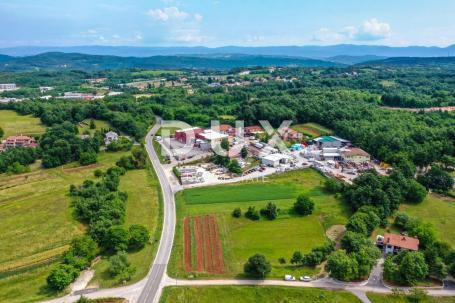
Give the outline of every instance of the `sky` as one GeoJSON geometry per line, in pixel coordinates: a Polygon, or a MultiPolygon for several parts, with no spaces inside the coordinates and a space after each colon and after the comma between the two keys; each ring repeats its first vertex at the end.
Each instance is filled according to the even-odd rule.
{"type": "Polygon", "coordinates": [[[0,47],[29,46],[121,45],[136,46],[207,46],[212,47],[229,45],[248,46],[357,44],[401,46],[413,45],[436,46],[447,46],[455,43],[455,1],[451,0],[291,0],[81,0],[72,1],[61,0],[0,0],[0,47]]]}

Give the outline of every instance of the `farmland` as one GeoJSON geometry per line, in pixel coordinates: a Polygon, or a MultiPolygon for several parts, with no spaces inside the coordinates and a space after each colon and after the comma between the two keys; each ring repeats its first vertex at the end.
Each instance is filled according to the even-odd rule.
{"type": "Polygon", "coordinates": [[[316,123],[306,123],[304,124],[300,124],[292,125],[291,128],[299,132],[300,132],[309,137],[312,138],[318,137],[322,135],[329,135],[333,134],[333,131],[323,126],[316,123]]]}
{"type": "MultiPolygon", "coordinates": [[[[272,264],[273,268],[271,276],[276,278],[281,277],[284,273],[305,274],[316,274],[320,269],[296,267],[279,264],[278,260],[281,256],[288,260],[294,251],[299,250],[304,253],[308,252],[313,248],[324,243],[326,239],[325,233],[328,228],[336,224],[345,224],[349,213],[344,205],[332,196],[324,193],[321,188],[324,178],[313,170],[301,170],[271,177],[264,183],[257,182],[208,187],[188,190],[178,193],[176,197],[178,221],[173,253],[169,267],[169,273],[174,276],[181,277],[188,277],[185,266],[183,227],[185,218],[206,215],[213,215],[219,224],[220,236],[226,272],[217,276],[242,277],[243,264],[252,255],[256,253],[263,253],[272,264]],[[245,218],[232,218],[231,211],[238,206],[244,213],[250,205],[260,209],[269,201],[274,202],[280,210],[278,219],[271,221],[263,219],[255,222],[245,218]],[[300,217],[293,214],[290,210],[296,198],[300,193],[304,193],[311,197],[316,205],[314,214],[307,217],[300,217]]],[[[193,275],[199,277],[214,276],[206,272],[202,273],[198,272],[193,275]]],[[[193,248],[191,254],[191,260],[195,260],[197,253],[193,248]]]]}
{"type": "Polygon", "coordinates": [[[290,302],[336,303],[356,303],[361,301],[353,295],[345,291],[329,291],[320,289],[304,288],[276,287],[252,286],[210,286],[206,287],[168,287],[164,289],[160,302],[163,303],[178,303],[176,302],[199,303],[220,302],[221,297],[223,303],[236,303],[240,302],[244,303],[263,302],[261,303],[290,302]]]}
{"type": "MultiPolygon", "coordinates": [[[[44,299],[55,295],[45,290],[45,281],[50,269],[58,256],[68,248],[69,243],[74,236],[85,232],[85,227],[76,221],[72,215],[70,205],[70,198],[67,194],[69,185],[82,183],[86,179],[92,179],[94,169],[105,169],[113,165],[124,153],[100,153],[99,158],[99,164],[87,167],[79,167],[74,163],[65,166],[47,170],[40,169],[35,164],[31,173],[12,177],[0,175],[0,241],[2,245],[0,256],[0,301],[19,302],[44,299]],[[16,228],[10,229],[13,224],[16,228]]],[[[158,222],[158,210],[157,185],[155,177],[143,170],[129,172],[121,181],[121,189],[127,191],[130,198],[127,204],[127,224],[138,223],[143,224],[149,228],[153,236],[158,222]]],[[[148,269],[156,245],[149,245],[144,249],[130,256],[130,261],[137,267],[137,271],[133,279],[138,279],[144,276],[148,269]]],[[[109,283],[102,280],[100,284],[109,283]]],[[[102,259],[100,266],[104,263],[102,259]]]]}
{"type": "Polygon", "coordinates": [[[27,135],[39,135],[45,132],[45,127],[41,123],[39,118],[35,118],[31,115],[23,116],[18,114],[14,111],[8,110],[0,110],[0,126],[5,132],[4,136],[5,138],[12,135],[16,135],[20,134],[27,135]],[[20,133],[17,132],[20,130],[20,133]]]}

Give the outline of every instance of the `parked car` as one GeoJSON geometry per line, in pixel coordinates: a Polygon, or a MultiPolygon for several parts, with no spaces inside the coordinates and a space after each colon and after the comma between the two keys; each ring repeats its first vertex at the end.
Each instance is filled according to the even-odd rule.
{"type": "Polygon", "coordinates": [[[311,280],[312,279],[308,276],[301,276],[299,279],[300,281],[305,282],[310,282],[311,280]]]}
{"type": "Polygon", "coordinates": [[[284,278],[285,281],[295,281],[296,280],[294,276],[290,275],[285,275],[284,278]]]}

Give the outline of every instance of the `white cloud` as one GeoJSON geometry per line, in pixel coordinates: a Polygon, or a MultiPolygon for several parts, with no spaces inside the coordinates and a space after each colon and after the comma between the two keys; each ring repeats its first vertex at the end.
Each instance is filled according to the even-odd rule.
{"type": "Polygon", "coordinates": [[[179,29],[172,29],[170,35],[169,40],[177,42],[194,43],[199,43],[206,42],[209,40],[207,36],[202,35],[199,29],[197,28],[181,28],[179,29]]]}
{"type": "Polygon", "coordinates": [[[375,18],[365,21],[360,32],[357,35],[357,39],[360,40],[381,40],[385,38],[390,37],[391,33],[391,26],[387,23],[379,21],[375,18]]]}
{"type": "Polygon", "coordinates": [[[164,22],[178,20],[185,20],[189,15],[187,12],[183,11],[176,7],[166,7],[168,8],[160,9],[152,9],[148,11],[147,15],[148,15],[154,19],[154,20],[164,22]]]}
{"type": "Polygon", "coordinates": [[[382,40],[391,37],[391,26],[387,23],[378,21],[376,18],[372,18],[372,19],[365,21],[362,26],[354,26],[352,25],[344,27],[340,30],[335,31],[335,30],[324,28],[319,29],[316,33],[313,34],[313,41],[328,43],[337,43],[349,41],[373,41],[382,40]]]}
{"type": "Polygon", "coordinates": [[[200,14],[196,13],[195,15],[194,13],[194,18],[196,22],[201,22],[203,20],[203,16],[200,14]]]}

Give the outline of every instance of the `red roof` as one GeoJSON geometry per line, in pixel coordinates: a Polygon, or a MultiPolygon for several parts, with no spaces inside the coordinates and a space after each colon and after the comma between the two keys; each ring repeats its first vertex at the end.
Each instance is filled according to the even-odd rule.
{"type": "Polygon", "coordinates": [[[262,127],[256,125],[254,126],[248,126],[244,128],[244,132],[247,133],[255,133],[262,132],[264,131],[262,127]]]}
{"type": "Polygon", "coordinates": [[[410,250],[417,251],[419,247],[419,240],[416,238],[394,234],[386,233],[384,236],[384,244],[390,245],[401,248],[410,250]]]}
{"type": "Polygon", "coordinates": [[[369,157],[370,155],[365,151],[359,148],[350,148],[343,153],[347,156],[362,156],[369,157]]]}
{"type": "Polygon", "coordinates": [[[227,132],[233,128],[231,125],[226,124],[222,124],[219,126],[219,130],[222,132],[227,132]]]}

